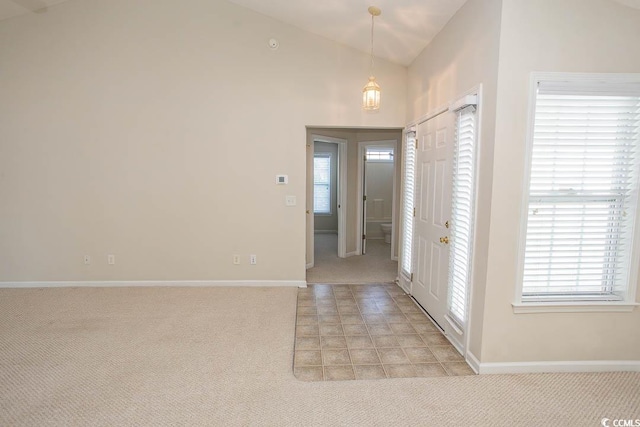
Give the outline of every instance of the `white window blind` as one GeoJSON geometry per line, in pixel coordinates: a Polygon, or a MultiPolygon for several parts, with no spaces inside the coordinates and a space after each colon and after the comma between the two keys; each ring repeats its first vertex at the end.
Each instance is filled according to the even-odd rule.
{"type": "Polygon", "coordinates": [[[404,187],[403,196],[402,228],[401,269],[402,273],[407,277],[411,277],[412,263],[413,229],[414,211],[415,177],[416,149],[416,135],[414,130],[406,133],[405,142],[405,147],[403,161],[404,165],[403,170],[403,183],[404,187]]]}
{"type": "Polygon", "coordinates": [[[314,154],[314,213],[327,214],[331,214],[331,193],[330,189],[331,185],[331,157],[330,153],[314,154]]]}
{"type": "Polygon", "coordinates": [[[475,171],[476,111],[475,106],[467,106],[457,112],[457,122],[455,136],[455,147],[453,163],[452,211],[451,215],[450,230],[449,288],[448,309],[450,317],[461,326],[465,324],[467,311],[467,297],[470,280],[474,216],[475,171]]]}
{"type": "Polygon", "coordinates": [[[637,203],[638,169],[640,142],[640,84],[625,84],[551,81],[539,83],[535,107],[534,128],[523,274],[522,301],[567,300],[623,300],[628,286],[633,225],[637,203]]]}

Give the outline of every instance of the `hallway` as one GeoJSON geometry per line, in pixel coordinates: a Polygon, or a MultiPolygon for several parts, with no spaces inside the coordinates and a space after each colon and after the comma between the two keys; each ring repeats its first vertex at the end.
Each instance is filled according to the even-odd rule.
{"type": "Polygon", "coordinates": [[[337,234],[315,234],[315,262],[314,267],[307,270],[307,283],[339,283],[343,284],[384,283],[395,282],[399,263],[390,259],[390,245],[385,243],[383,239],[371,239],[367,241],[367,255],[342,258],[337,258],[337,234]]]}

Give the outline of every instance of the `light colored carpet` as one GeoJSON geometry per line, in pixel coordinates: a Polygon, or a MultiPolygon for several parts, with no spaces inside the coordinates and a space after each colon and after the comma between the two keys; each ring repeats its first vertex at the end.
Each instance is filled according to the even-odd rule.
{"type": "Polygon", "coordinates": [[[337,234],[315,234],[314,254],[315,260],[313,268],[307,270],[307,283],[340,283],[347,284],[370,283],[388,283],[396,280],[398,268],[398,262],[390,259],[391,246],[382,240],[367,240],[367,253],[362,256],[355,256],[344,258],[337,258],[337,234]]]}
{"type": "Polygon", "coordinates": [[[602,417],[640,419],[640,373],[480,376],[333,382],[300,382],[291,374],[297,289],[293,288],[59,288],[55,289],[0,289],[0,426],[39,425],[119,425],[305,425],[534,426],[552,425],[572,426],[598,426],[602,417]]]}

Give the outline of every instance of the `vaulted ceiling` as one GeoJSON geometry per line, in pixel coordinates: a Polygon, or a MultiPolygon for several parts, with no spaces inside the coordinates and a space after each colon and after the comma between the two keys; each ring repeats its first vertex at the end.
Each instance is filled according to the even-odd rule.
{"type": "MultiPolygon", "coordinates": [[[[375,19],[374,55],[404,65],[410,64],[462,5],[467,0],[278,0],[227,0],[236,4],[321,36],[366,52],[370,51],[370,35],[371,17],[366,9],[372,5],[381,8],[383,14],[375,19]]],[[[47,13],[50,8],[67,0],[0,0],[0,20],[27,13],[47,13]]],[[[189,0],[178,0],[186,3],[189,0]]]]}
{"type": "MultiPolygon", "coordinates": [[[[371,17],[366,9],[372,5],[379,7],[383,14],[375,19],[374,55],[402,65],[409,65],[428,44],[467,0],[278,0],[227,0],[231,2],[313,33],[366,52],[370,50],[370,33],[371,17]]],[[[48,8],[68,0],[0,0],[0,20],[27,13],[46,13],[48,8]]],[[[640,0],[613,0],[631,7],[640,8],[640,0]]]]}
{"type": "Polygon", "coordinates": [[[282,0],[228,0],[234,3],[241,5],[313,33],[366,52],[370,51],[370,35],[371,17],[367,10],[370,5],[379,7],[382,11],[381,15],[375,18],[374,47],[374,55],[404,65],[409,65],[467,0],[282,0]]]}

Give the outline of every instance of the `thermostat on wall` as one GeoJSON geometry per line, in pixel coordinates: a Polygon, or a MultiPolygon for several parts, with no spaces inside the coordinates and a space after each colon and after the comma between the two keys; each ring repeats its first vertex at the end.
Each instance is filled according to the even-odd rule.
{"type": "Polygon", "coordinates": [[[276,178],[276,184],[281,185],[288,184],[288,176],[286,175],[277,175],[276,178]]]}

